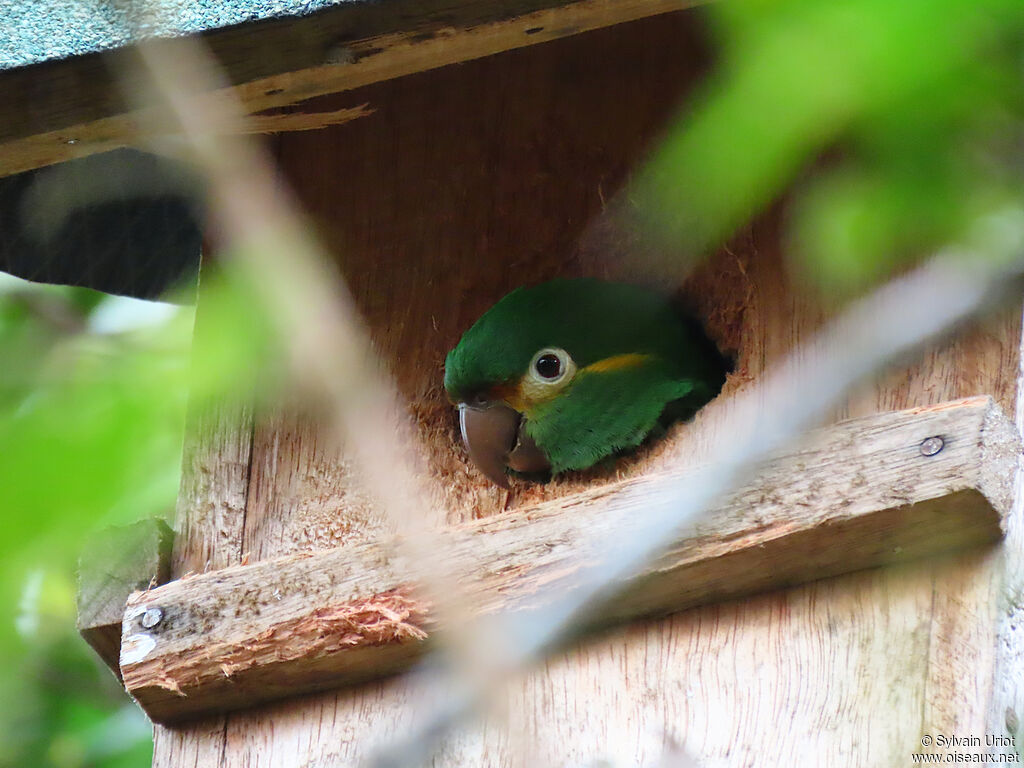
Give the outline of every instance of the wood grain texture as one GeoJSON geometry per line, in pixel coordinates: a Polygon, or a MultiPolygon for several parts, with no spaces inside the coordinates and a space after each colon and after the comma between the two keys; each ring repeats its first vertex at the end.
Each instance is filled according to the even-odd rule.
{"type": "MultiPolygon", "coordinates": [[[[991,666],[992,687],[984,725],[985,732],[1015,736],[1019,748],[1024,732],[1021,728],[1021,718],[1024,713],[1024,640],[1019,629],[1024,626],[1024,486],[1024,473],[1021,466],[1024,457],[1020,457],[1015,478],[1014,505],[1007,519],[1006,543],[994,557],[984,563],[982,572],[990,574],[991,587],[986,596],[996,615],[988,640],[994,641],[995,646],[991,666]]],[[[1024,385],[1018,388],[1017,427],[1019,433],[1024,434],[1024,385]]],[[[1024,382],[1024,358],[1018,362],[1019,381],[1024,382]]]]}
{"type": "MultiPolygon", "coordinates": [[[[386,2],[348,2],[302,17],[245,24],[211,32],[203,36],[237,99],[250,114],[381,81],[692,6],[695,0],[390,0],[386,2]]],[[[0,119],[0,176],[146,141],[149,125],[167,123],[158,116],[132,110],[125,101],[114,73],[133,78],[138,64],[124,50],[105,55],[93,54],[0,72],[0,100],[15,107],[5,111],[0,119]]],[[[277,130],[295,129],[284,120],[275,121],[277,130]]],[[[308,128],[309,120],[300,122],[299,130],[308,128]]],[[[257,126],[267,122],[257,114],[257,126]]]]}
{"type": "MultiPolygon", "coordinates": [[[[174,577],[214,570],[241,562],[243,554],[243,539],[246,522],[248,489],[251,472],[256,383],[239,387],[233,398],[214,402],[191,399],[187,413],[181,477],[176,514],[176,535],[172,572],[174,577]]],[[[193,347],[201,358],[208,346],[207,337],[211,311],[204,300],[208,285],[216,284],[218,277],[216,259],[205,245],[201,260],[202,279],[197,294],[197,307],[193,333],[193,347]]]]}
{"type": "MultiPolygon", "coordinates": [[[[465,461],[440,384],[443,355],[478,314],[516,285],[575,274],[652,279],[578,247],[578,238],[665,126],[705,65],[700,40],[681,13],[617,27],[317,100],[314,109],[341,109],[369,102],[375,113],[335,129],[282,136],[280,163],[321,230],[417,420],[438,481],[450,488],[451,524],[508,512],[666,469],[668,461],[699,462],[720,417],[713,408],[612,468],[574,476],[541,487],[516,484],[508,495],[488,487],[465,461]]],[[[984,720],[993,734],[1024,713],[1020,630],[1024,572],[1017,551],[1003,547],[836,577],[760,596],[700,607],[661,620],[640,622],[578,644],[511,685],[504,697],[513,725],[494,715],[446,740],[433,765],[655,765],[671,744],[684,744],[706,766],[781,766],[809,760],[826,767],[906,765],[922,734],[984,720]]],[[[405,732],[409,683],[392,679],[286,701],[180,728],[158,728],[155,767],[353,766],[367,755],[368,744],[405,732]]],[[[820,298],[787,277],[776,209],[751,224],[689,280],[658,277],[660,284],[676,285],[738,362],[724,395],[743,388],[821,325],[837,302],[820,298]]],[[[282,411],[256,425],[249,514],[261,518],[244,545],[261,559],[364,542],[375,536],[372,510],[343,458],[326,449],[313,422],[282,411]]],[[[1021,315],[1019,307],[980,322],[862,388],[837,410],[837,418],[929,405],[987,392],[1017,417],[1021,315]]],[[[1022,512],[1019,496],[1008,521],[1009,537],[1020,537],[1022,512]]]]}
{"type": "Polygon", "coordinates": [[[241,559],[252,446],[252,408],[244,404],[220,404],[190,408],[183,464],[183,476],[178,505],[178,529],[173,572],[178,577],[190,573],[200,573],[238,563],[241,559]]]}
{"type": "MultiPolygon", "coordinates": [[[[672,613],[692,606],[995,541],[1012,500],[1012,475],[1020,445],[1016,430],[989,398],[854,419],[815,432],[797,449],[778,456],[639,574],[636,584],[590,619],[595,627],[672,613]],[[921,453],[922,441],[940,435],[945,447],[932,457],[921,453]]],[[[121,662],[124,685],[155,721],[169,722],[382,676],[408,663],[437,626],[429,606],[411,585],[412,577],[393,557],[394,542],[379,542],[229,568],[132,595],[125,610],[121,662]],[[155,626],[146,626],[144,616],[157,609],[164,618],[155,626]]],[[[569,588],[584,563],[601,563],[588,551],[591,537],[629,530],[629,523],[672,487],[697,480],[692,472],[644,476],[447,532],[448,562],[470,590],[468,599],[477,612],[532,611],[543,607],[544,588],[569,588]]]]}
{"type": "MultiPolygon", "coordinates": [[[[171,576],[176,579],[242,563],[247,510],[248,488],[251,469],[255,405],[240,391],[238,400],[215,402],[190,401],[186,419],[181,478],[175,520],[176,534],[171,563],[171,576]]],[[[195,766],[215,765],[224,751],[225,717],[214,717],[187,730],[171,731],[158,725],[154,725],[154,765],[195,766]]],[[[199,285],[193,340],[193,348],[202,344],[210,319],[205,299],[207,285],[215,281],[217,265],[209,252],[204,252],[201,262],[202,278],[199,285]]]]}

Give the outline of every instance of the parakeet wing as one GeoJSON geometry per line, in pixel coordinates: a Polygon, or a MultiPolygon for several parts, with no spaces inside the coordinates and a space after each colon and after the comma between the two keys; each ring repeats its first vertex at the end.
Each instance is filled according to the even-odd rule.
{"type": "Polygon", "coordinates": [[[526,431],[547,455],[554,473],[585,468],[616,452],[637,446],[652,431],[667,403],[685,398],[704,386],[696,381],[673,378],[665,365],[655,361],[649,364],[607,373],[582,373],[567,392],[546,404],[525,426],[526,431]]]}

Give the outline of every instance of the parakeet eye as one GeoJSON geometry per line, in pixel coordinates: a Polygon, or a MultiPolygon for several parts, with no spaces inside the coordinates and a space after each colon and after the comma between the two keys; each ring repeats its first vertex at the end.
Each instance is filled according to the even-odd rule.
{"type": "Polygon", "coordinates": [[[531,361],[527,374],[527,380],[534,382],[534,387],[544,387],[543,391],[551,392],[550,386],[565,383],[575,374],[576,367],[570,355],[564,349],[556,348],[544,348],[537,352],[531,361]]]}
{"type": "Polygon", "coordinates": [[[549,353],[539,357],[534,364],[534,368],[541,377],[547,379],[555,379],[562,373],[562,362],[555,354],[549,353]]]}

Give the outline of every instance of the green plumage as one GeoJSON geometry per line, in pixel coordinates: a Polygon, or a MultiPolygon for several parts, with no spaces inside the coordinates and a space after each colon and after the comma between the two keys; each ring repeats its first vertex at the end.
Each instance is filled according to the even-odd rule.
{"type": "Polygon", "coordinates": [[[553,473],[586,468],[612,454],[638,446],[651,431],[670,402],[673,415],[688,417],[717,394],[724,381],[727,363],[695,322],[679,315],[664,296],[639,287],[590,279],[560,279],[536,286],[514,290],[485,313],[467,332],[448,355],[445,368],[445,387],[452,400],[470,403],[497,387],[514,387],[523,378],[539,350],[557,347],[569,353],[577,368],[576,374],[557,395],[534,404],[521,427],[547,457],[553,473]],[[642,355],[607,370],[586,370],[588,366],[624,355],[642,355]]]}

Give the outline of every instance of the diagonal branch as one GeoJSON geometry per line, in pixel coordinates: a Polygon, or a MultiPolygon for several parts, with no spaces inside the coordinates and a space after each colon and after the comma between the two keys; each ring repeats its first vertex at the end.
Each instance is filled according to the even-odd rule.
{"type": "MultiPolygon", "coordinates": [[[[154,93],[159,103],[156,112],[171,120],[183,140],[183,150],[208,182],[211,225],[224,254],[238,270],[242,280],[254,287],[262,306],[290,358],[293,380],[322,405],[330,435],[354,455],[368,491],[378,502],[391,528],[403,534],[397,541],[436,610],[449,626],[463,626],[468,614],[444,560],[445,549],[438,541],[432,524],[445,518],[440,491],[425,484],[416,434],[400,404],[396,390],[370,346],[368,335],[339,276],[327,267],[331,263],[255,139],[239,134],[245,119],[228,90],[222,88],[212,60],[198,41],[176,40],[145,43],[138,48],[142,71],[150,86],[133,93],[154,93]]],[[[447,633],[443,639],[458,644],[458,652],[468,660],[479,654],[480,645],[460,633],[447,633]]],[[[155,135],[167,135],[166,123],[155,135]]]]}
{"type": "Polygon", "coordinates": [[[147,74],[181,129],[189,152],[209,179],[215,220],[235,259],[258,289],[288,346],[294,368],[324,400],[336,434],[356,453],[370,489],[399,530],[424,583],[429,584],[444,624],[461,629],[447,636],[454,661],[440,676],[445,692],[431,701],[431,715],[399,743],[377,757],[378,766],[421,762],[447,730],[481,705],[500,683],[568,636],[594,606],[614,592],[715,501],[757,467],[764,458],[817,422],[854,383],[989,305],[1001,288],[1021,286],[1024,212],[1011,208],[978,222],[983,244],[968,253],[944,252],[913,273],[886,286],[853,307],[755,387],[719,406],[728,409],[699,481],[673,482],[645,502],[645,515],[621,518],[607,528],[615,533],[577,542],[580,567],[574,582],[551,599],[541,613],[470,620],[444,562],[445,549],[428,529],[424,500],[430,497],[417,470],[413,431],[402,415],[395,392],[369,349],[365,334],[339,282],[324,270],[324,259],[258,151],[244,140],[222,138],[239,113],[223,93],[194,99],[191,94],[216,80],[203,50],[193,43],[152,44],[141,48],[147,74]]]}
{"type": "Polygon", "coordinates": [[[476,631],[505,641],[496,648],[488,676],[467,687],[460,676],[454,686],[443,672],[435,686],[450,689],[441,706],[403,741],[379,752],[373,764],[377,768],[419,764],[453,726],[472,714],[503,681],[570,636],[596,606],[616,593],[686,527],[692,525],[710,506],[757,469],[766,457],[821,420],[851,387],[894,360],[910,354],[974,314],[991,308],[999,299],[1020,290],[1024,273],[1024,211],[1012,207],[978,221],[977,239],[985,244],[982,252],[947,250],[905,277],[894,280],[852,306],[808,343],[797,349],[763,381],[720,405],[727,409],[708,451],[709,461],[696,479],[692,476],[661,487],[657,495],[647,499],[644,515],[625,514],[599,538],[576,542],[579,561],[600,564],[581,568],[573,584],[560,584],[561,593],[541,610],[527,616],[512,613],[477,620],[490,626],[476,631]]]}

